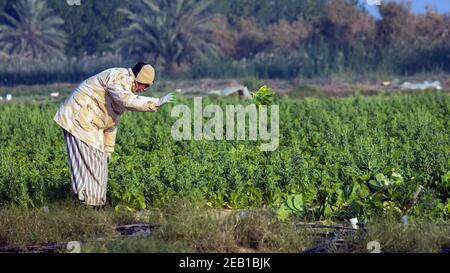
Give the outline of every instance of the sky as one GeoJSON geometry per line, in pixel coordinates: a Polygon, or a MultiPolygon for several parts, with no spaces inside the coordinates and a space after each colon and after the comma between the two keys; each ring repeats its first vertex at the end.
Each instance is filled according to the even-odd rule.
{"type": "MultiPolygon", "coordinates": [[[[413,12],[419,13],[423,13],[425,10],[425,6],[429,5],[434,9],[436,9],[439,13],[443,13],[450,12],[450,0],[410,0],[412,4],[412,8],[413,12]]],[[[367,8],[371,14],[377,18],[379,18],[380,17],[376,6],[374,5],[369,5],[368,3],[372,2],[376,2],[378,1],[377,0],[364,0],[365,3],[367,8]]],[[[403,2],[400,0],[378,0],[379,1],[386,2],[403,2]]]]}

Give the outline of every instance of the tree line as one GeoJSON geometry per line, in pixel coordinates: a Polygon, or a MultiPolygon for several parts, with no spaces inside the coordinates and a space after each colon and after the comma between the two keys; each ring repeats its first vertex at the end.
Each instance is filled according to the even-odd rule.
{"type": "MultiPolygon", "coordinates": [[[[409,74],[433,70],[450,71],[450,14],[440,14],[429,8],[423,15],[413,13],[407,3],[389,3],[379,5],[380,19],[375,19],[364,8],[361,0],[192,0],[140,0],[134,1],[112,0],[81,0],[81,5],[70,5],[64,0],[0,0],[0,74],[7,78],[26,64],[28,76],[52,79],[52,72],[45,68],[57,63],[57,71],[64,70],[69,81],[99,69],[105,65],[128,65],[137,60],[147,60],[169,75],[182,75],[194,77],[220,77],[253,76],[275,78],[312,77],[344,72],[357,73],[371,73],[375,72],[409,74]]],[[[8,82],[22,81],[18,78],[8,82]]]]}

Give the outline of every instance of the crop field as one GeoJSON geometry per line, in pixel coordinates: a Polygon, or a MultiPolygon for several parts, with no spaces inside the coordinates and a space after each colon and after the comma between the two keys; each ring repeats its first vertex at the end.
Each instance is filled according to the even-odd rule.
{"type": "MultiPolygon", "coordinates": [[[[351,0],[175,0],[169,1],[157,0],[0,0],[0,262],[4,265],[1,253],[98,253],[179,253],[164,261],[161,254],[145,260],[143,267],[160,265],[169,272],[223,268],[262,271],[271,253],[296,253],[292,255],[274,255],[271,266],[274,271],[282,264],[290,268],[304,268],[307,261],[315,270],[329,264],[332,270],[361,261],[350,255],[348,264],[340,256],[335,263],[320,255],[296,255],[302,253],[450,253],[450,1],[351,0]],[[227,253],[230,258],[229,267],[203,255],[187,255],[195,253],[227,253]],[[75,138],[72,148],[65,143],[65,131],[53,120],[60,109],[58,116],[75,138]],[[156,112],[139,112],[153,106],[148,101],[155,102],[156,112]],[[72,107],[60,108],[70,95],[72,107]],[[235,258],[233,253],[259,253],[235,258]],[[131,93],[148,98],[136,99],[131,93]]],[[[395,257],[395,265],[416,267],[420,260],[402,261],[395,257]]],[[[363,265],[384,264],[379,257],[363,265]]],[[[130,272],[129,263],[115,259],[130,272]]],[[[12,265],[29,264],[21,261],[12,265]]]]}
{"type": "MultiPolygon", "coordinates": [[[[304,221],[346,221],[354,216],[363,221],[390,216],[399,219],[403,210],[418,187],[422,186],[423,190],[408,215],[412,217],[425,217],[447,222],[450,215],[450,99],[449,93],[425,91],[407,95],[383,94],[369,97],[357,95],[342,99],[320,98],[294,99],[275,97],[272,104],[279,105],[279,147],[274,151],[260,151],[261,140],[174,140],[171,135],[171,128],[176,119],[171,116],[172,106],[163,107],[156,113],[126,112],[120,120],[116,148],[109,166],[108,195],[108,207],[118,212],[143,211],[162,206],[181,198],[202,205],[206,209],[267,209],[282,222],[297,219],[304,221]]],[[[59,102],[35,103],[0,103],[0,207],[38,209],[56,202],[64,202],[70,199],[70,178],[66,151],[61,128],[53,121],[59,102]]],[[[203,97],[203,105],[213,103],[221,106],[245,103],[237,98],[219,99],[203,97]]],[[[193,106],[193,99],[181,98],[178,103],[193,106]]]]}

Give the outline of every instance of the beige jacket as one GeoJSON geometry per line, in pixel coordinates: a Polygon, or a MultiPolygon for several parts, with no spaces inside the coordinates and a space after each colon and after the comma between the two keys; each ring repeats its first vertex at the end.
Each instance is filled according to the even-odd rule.
{"type": "Polygon", "coordinates": [[[149,97],[139,96],[132,92],[135,88],[135,77],[131,69],[123,68],[111,68],[89,78],[80,84],[60,107],[54,118],[59,125],[77,138],[97,149],[104,152],[110,153],[114,151],[116,133],[119,116],[126,110],[145,112],[153,112],[157,110],[158,106],[158,99],[149,97]]]}

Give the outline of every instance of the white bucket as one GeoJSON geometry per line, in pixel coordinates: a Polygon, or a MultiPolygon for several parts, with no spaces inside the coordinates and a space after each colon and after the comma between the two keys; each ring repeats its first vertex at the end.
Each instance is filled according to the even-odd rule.
{"type": "Polygon", "coordinates": [[[6,96],[6,100],[9,101],[13,100],[12,99],[12,95],[11,94],[7,94],[6,96]]]}
{"type": "Polygon", "coordinates": [[[350,221],[351,224],[353,229],[358,229],[358,224],[357,226],[358,220],[356,216],[355,218],[351,218],[350,221]]]}

